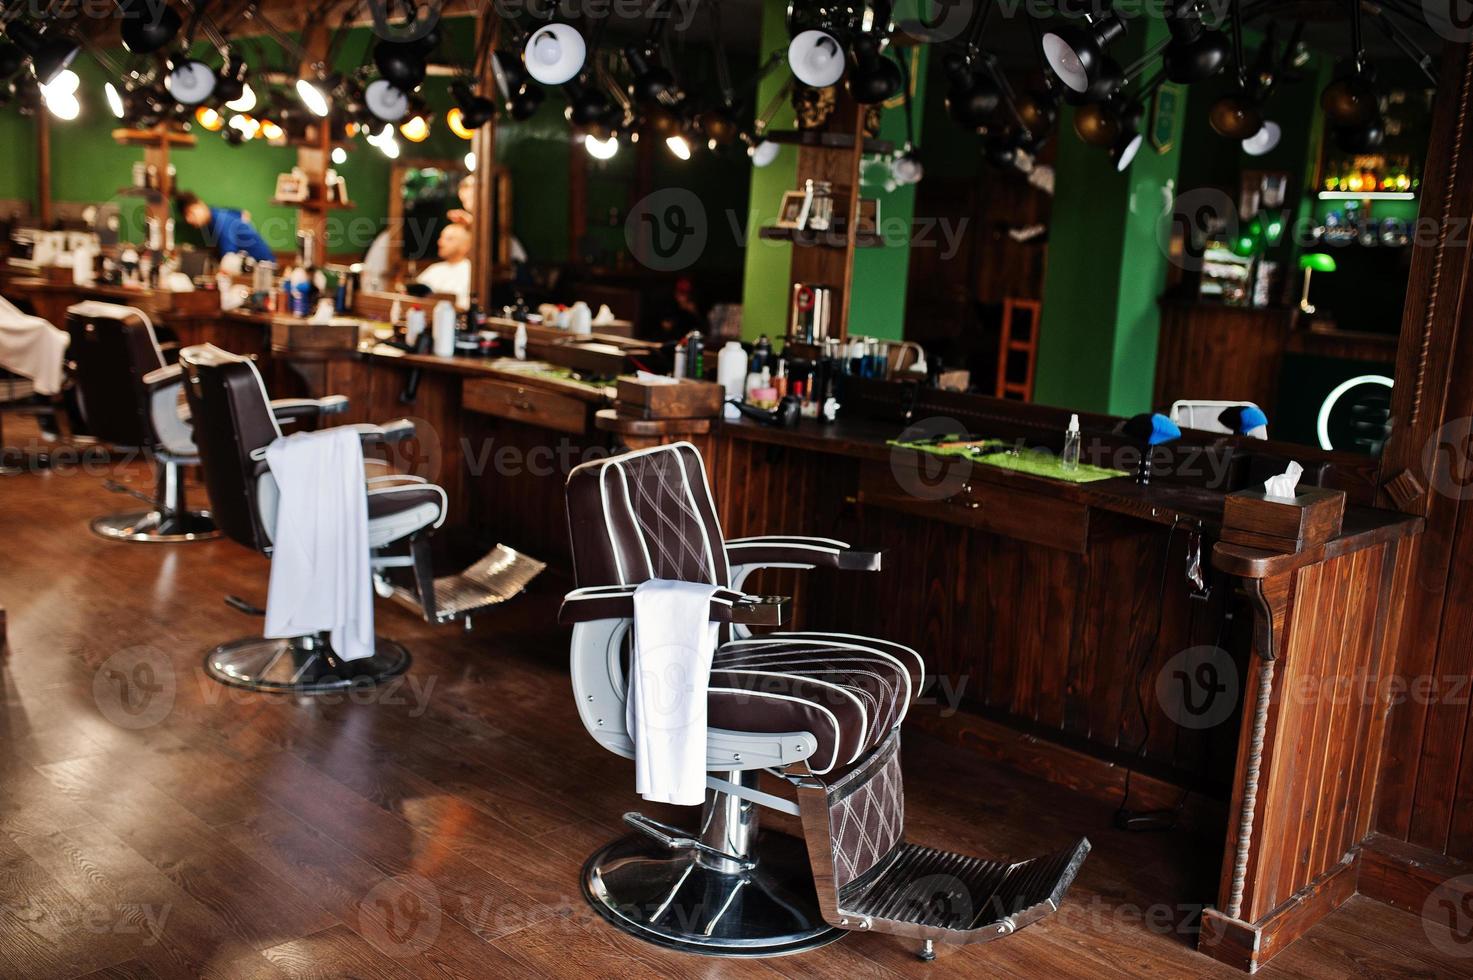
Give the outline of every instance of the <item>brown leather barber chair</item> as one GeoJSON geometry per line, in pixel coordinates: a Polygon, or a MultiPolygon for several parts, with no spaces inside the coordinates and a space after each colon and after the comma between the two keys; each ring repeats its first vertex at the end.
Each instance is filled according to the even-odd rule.
{"type": "Polygon", "coordinates": [[[88,434],[114,447],[139,451],[151,458],[156,472],[155,491],[151,498],[110,480],[109,489],[138,496],[150,505],[148,510],[99,517],[90,522],[91,530],[107,539],[140,542],[177,542],[219,537],[209,512],[188,509],[181,467],[200,462],[189,423],[180,401],[182,378],[178,365],[167,365],[148,316],[139,309],[121,305],[89,301],[69,306],[67,314],[69,372],[88,434]]]}
{"type": "Polygon", "coordinates": [[[572,682],[581,718],[593,738],[616,755],[634,756],[626,724],[626,656],[633,623],[633,593],[640,582],[657,578],[719,584],[709,615],[725,631],[708,680],[707,797],[697,830],[681,830],[630,812],[624,819],[637,831],[596,851],[584,868],[583,887],[590,904],[615,926],[658,945],[717,955],[775,955],[815,948],[854,930],[892,933],[920,940],[920,956],[931,959],[934,942],[975,943],[1003,937],[1055,911],[1090,848],[1083,838],[1056,853],[1021,861],[985,860],[906,842],[899,751],[901,721],[926,682],[924,664],[914,649],[844,632],[749,633],[748,626],[782,625],[787,602],[743,594],[745,577],[760,567],[879,570],[881,557],[830,539],[786,536],[724,540],[699,451],[685,442],[584,464],[571,472],[565,489],[578,588],[566,596],[559,619],[572,625],[572,682]],[[758,806],[800,817],[804,840],[758,828],[758,806]],[[756,776],[764,769],[782,778],[794,798],[760,790],[756,776]]]}
{"type": "MultiPolygon", "coordinates": [[[[255,362],[210,345],[186,347],[179,357],[207,489],[217,524],[228,537],[268,556],[272,553],[279,490],[264,457],[266,448],[283,434],[255,362]]],[[[461,621],[517,595],[544,567],[542,563],[500,545],[460,574],[434,577],[429,536],[445,519],[447,499],[444,489],[413,475],[387,474],[367,477],[368,536],[375,587],[380,595],[399,599],[433,623],[461,621]],[[396,585],[389,576],[400,568],[409,574],[412,585],[396,585]]],[[[246,638],[218,646],[206,655],[205,672],[222,683],[253,689],[314,693],[380,682],[404,672],[411,658],[402,644],[377,636],[374,656],[350,662],[337,658],[325,633],[288,639],[246,638]]],[[[382,425],[355,425],[366,452],[415,437],[415,423],[401,419],[382,425]]],[[[293,399],[293,417],[308,422],[346,399],[336,396],[323,400],[293,399]]]]}

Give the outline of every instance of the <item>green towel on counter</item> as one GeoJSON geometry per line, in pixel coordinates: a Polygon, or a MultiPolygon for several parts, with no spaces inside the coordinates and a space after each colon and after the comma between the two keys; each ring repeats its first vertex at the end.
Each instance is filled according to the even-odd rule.
{"type": "Polygon", "coordinates": [[[1056,456],[1045,450],[1023,448],[1013,452],[980,452],[1007,445],[1002,439],[968,439],[964,436],[957,436],[956,441],[965,445],[939,445],[933,442],[908,442],[896,440],[886,441],[891,446],[946,457],[966,458],[977,463],[1025,473],[1029,475],[1075,483],[1088,483],[1129,475],[1126,471],[1095,466],[1081,462],[1076,469],[1066,470],[1056,456]]]}

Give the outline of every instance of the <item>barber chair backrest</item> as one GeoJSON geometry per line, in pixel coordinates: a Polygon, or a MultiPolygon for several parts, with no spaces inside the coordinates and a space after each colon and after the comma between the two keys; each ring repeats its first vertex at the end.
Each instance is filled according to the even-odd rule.
{"type": "Polygon", "coordinates": [[[260,475],[266,465],[251,456],[281,436],[255,362],[209,344],[187,347],[180,354],[180,363],[186,375],[186,392],[212,514],[218,527],[230,538],[257,551],[270,552],[270,532],[263,524],[259,505],[260,475]]]}
{"type": "Polygon", "coordinates": [[[566,498],[577,585],[581,587],[607,585],[633,585],[654,578],[729,585],[729,572],[724,541],[700,453],[692,444],[681,442],[583,464],[571,471],[567,483],[566,498]]]}
{"type": "Polygon", "coordinates": [[[166,365],[150,322],[143,312],[127,306],[85,301],[67,308],[67,329],[71,339],[67,353],[73,379],[78,389],[84,420],[90,433],[100,440],[120,447],[151,448],[155,444],[149,394],[143,383],[144,376],[166,365]]]}

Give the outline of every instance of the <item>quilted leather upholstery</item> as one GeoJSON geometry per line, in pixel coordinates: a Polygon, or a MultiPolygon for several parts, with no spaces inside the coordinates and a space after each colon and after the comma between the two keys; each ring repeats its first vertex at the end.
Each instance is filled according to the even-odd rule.
{"type": "Polygon", "coordinates": [[[895,736],[890,738],[884,748],[865,764],[828,786],[830,833],[835,888],[842,889],[880,863],[904,837],[904,796],[898,749],[900,740],[895,736]]]}
{"type": "Polygon", "coordinates": [[[716,727],[755,732],[811,731],[818,739],[818,747],[808,763],[816,774],[825,774],[852,763],[881,743],[899,723],[919,691],[918,655],[904,648],[872,643],[861,637],[842,637],[830,634],[773,634],[728,642],[719,649],[713,662],[708,699],[709,723],[716,727]]]}

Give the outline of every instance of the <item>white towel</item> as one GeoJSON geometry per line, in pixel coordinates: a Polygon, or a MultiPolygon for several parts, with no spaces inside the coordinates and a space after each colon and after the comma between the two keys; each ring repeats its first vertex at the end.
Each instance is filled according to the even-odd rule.
{"type": "Polygon", "coordinates": [[[709,621],[710,601],[717,587],[709,584],[664,580],[648,580],[634,592],[634,644],[629,680],[626,723],[635,747],[636,791],[649,801],[696,806],[704,801],[706,784],[707,696],[710,670],[717,642],[717,624],[709,621]]]}
{"type": "Polygon", "coordinates": [[[345,426],[277,438],[266,448],[266,459],[279,491],[264,636],[271,638],[291,638],[328,629],[334,650],[342,660],[358,660],[374,654],[374,630],[364,463],[358,430],[345,426]]]}
{"type": "Polygon", "coordinates": [[[69,342],[69,336],[42,318],[25,314],[0,296],[0,367],[32,380],[36,393],[43,395],[54,395],[62,390],[65,352],[69,342]]]}

